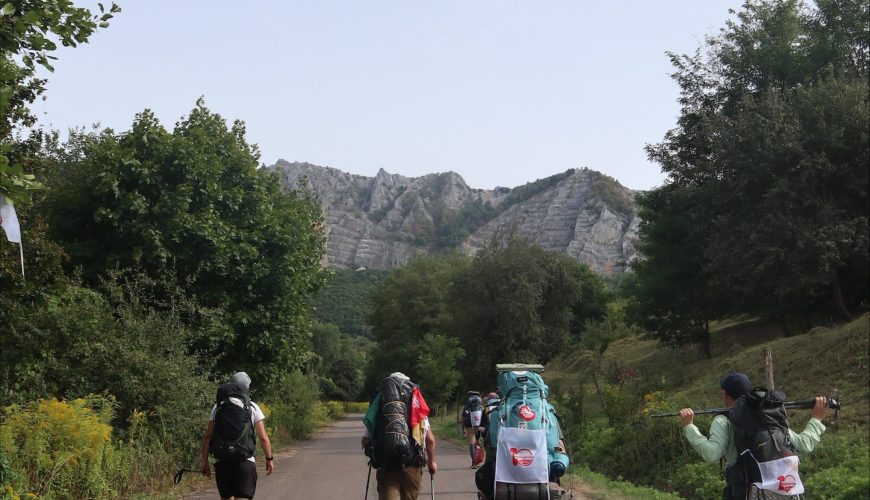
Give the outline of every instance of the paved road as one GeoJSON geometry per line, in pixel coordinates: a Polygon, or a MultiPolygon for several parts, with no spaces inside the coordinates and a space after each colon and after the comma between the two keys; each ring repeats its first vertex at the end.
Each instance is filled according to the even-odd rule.
{"type": "MultiPolygon", "coordinates": [[[[367,460],[360,450],[360,438],[363,431],[362,414],[352,414],[322,430],[311,439],[300,443],[289,451],[275,454],[275,472],[268,477],[261,469],[256,500],[362,500],[366,494],[367,460]]],[[[434,482],[437,500],[475,500],[474,471],[469,468],[470,459],[466,451],[444,440],[438,440],[437,435],[436,460],[439,466],[434,482]]],[[[214,500],[218,498],[217,489],[213,488],[185,497],[185,500],[214,500]]],[[[424,472],[424,488],[419,500],[427,500],[431,498],[428,472],[424,472]]],[[[378,499],[373,470],[368,499],[378,499]]]]}

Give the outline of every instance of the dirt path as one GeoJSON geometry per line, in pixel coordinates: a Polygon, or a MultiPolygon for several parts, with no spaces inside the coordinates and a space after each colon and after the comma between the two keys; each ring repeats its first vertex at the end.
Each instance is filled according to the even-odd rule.
{"type": "MultiPolygon", "coordinates": [[[[288,451],[275,454],[275,472],[267,477],[259,464],[260,474],[256,500],[362,500],[365,495],[367,472],[367,459],[360,449],[360,441],[363,431],[362,414],[352,414],[319,432],[309,440],[300,443],[288,451]]],[[[475,500],[474,470],[469,469],[470,461],[466,451],[444,440],[437,440],[436,457],[439,469],[434,482],[437,500],[475,500]]],[[[187,500],[214,500],[219,498],[214,486],[206,490],[184,497],[187,500]]],[[[429,475],[426,471],[420,500],[431,499],[429,475]]],[[[368,499],[378,498],[373,470],[368,499]]]]}

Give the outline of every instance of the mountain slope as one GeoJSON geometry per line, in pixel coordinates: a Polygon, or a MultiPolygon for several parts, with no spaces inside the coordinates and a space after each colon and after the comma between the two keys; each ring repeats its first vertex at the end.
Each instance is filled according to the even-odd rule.
{"type": "Polygon", "coordinates": [[[451,172],[430,174],[414,178],[388,173],[382,169],[373,178],[351,174],[332,168],[280,160],[268,169],[277,171],[285,188],[305,186],[319,197],[325,213],[327,233],[327,262],[333,267],[387,269],[400,266],[418,253],[443,251],[454,247],[471,255],[492,239],[514,233],[538,243],[546,248],[572,255],[602,274],[621,273],[637,254],[635,247],[638,223],[631,191],[607,176],[587,169],[573,169],[513,189],[500,187],[491,190],[471,189],[458,174],[451,172]]]}

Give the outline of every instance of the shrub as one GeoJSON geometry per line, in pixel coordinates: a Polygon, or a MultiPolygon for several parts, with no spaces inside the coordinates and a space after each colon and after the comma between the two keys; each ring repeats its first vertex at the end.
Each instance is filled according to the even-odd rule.
{"type": "Polygon", "coordinates": [[[109,423],[113,415],[114,400],[99,395],[69,401],[50,399],[23,406],[13,405],[5,408],[0,426],[0,453],[9,465],[8,494],[15,497],[15,490],[32,492],[42,498],[101,498],[110,491],[110,485],[102,465],[103,457],[109,448],[112,429],[109,423]]]}
{"type": "Polygon", "coordinates": [[[272,417],[266,422],[272,434],[279,443],[306,438],[317,428],[320,422],[325,421],[327,412],[323,404],[319,402],[320,392],[316,377],[303,374],[296,370],[285,376],[283,380],[275,385],[268,399],[271,403],[272,417]]]}

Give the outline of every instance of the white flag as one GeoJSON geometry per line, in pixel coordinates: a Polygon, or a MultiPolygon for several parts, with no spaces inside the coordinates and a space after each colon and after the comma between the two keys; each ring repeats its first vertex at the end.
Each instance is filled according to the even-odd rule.
{"type": "Polygon", "coordinates": [[[21,244],[21,234],[16,212],[11,201],[4,196],[0,194],[0,224],[6,233],[8,241],[21,244]]]}
{"type": "Polygon", "coordinates": [[[799,466],[799,458],[796,456],[789,456],[770,461],[758,463],[761,475],[762,481],[753,483],[759,489],[776,492],[781,495],[794,496],[804,494],[804,488],[798,472],[799,466]]]}
{"type": "Polygon", "coordinates": [[[501,428],[498,435],[495,482],[518,483],[547,483],[549,469],[545,431],[514,428],[501,428]]]}

